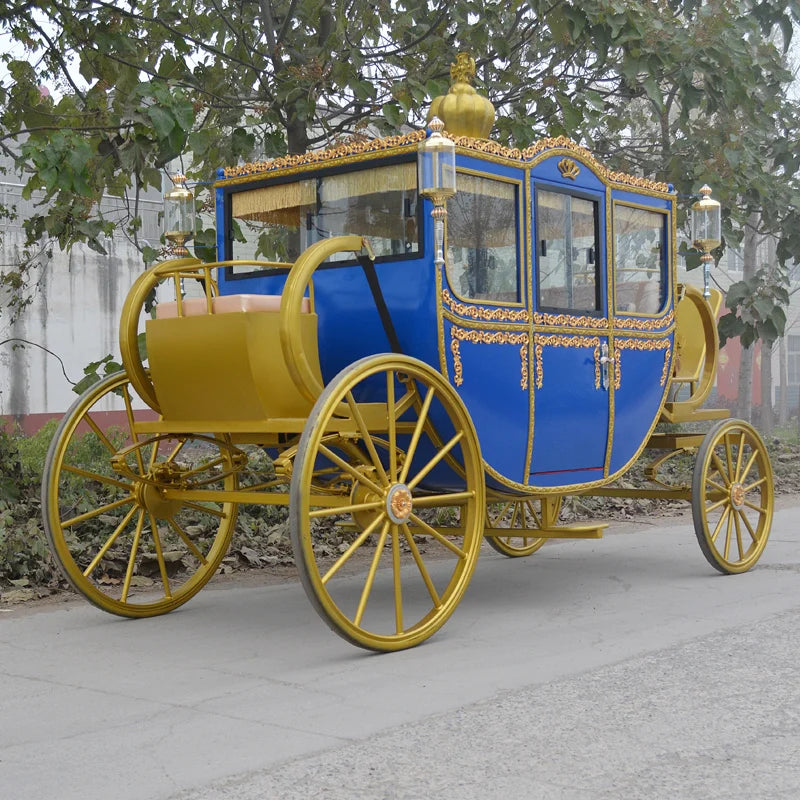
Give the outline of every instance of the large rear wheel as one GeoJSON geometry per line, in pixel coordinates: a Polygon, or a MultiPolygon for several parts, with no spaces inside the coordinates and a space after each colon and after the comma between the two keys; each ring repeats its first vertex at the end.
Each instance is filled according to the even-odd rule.
{"type": "Polygon", "coordinates": [[[56,429],[45,464],[42,495],[44,525],[54,556],[69,583],[95,605],[108,612],[128,617],[146,617],[170,612],[191,598],[213,576],[228,548],[236,520],[236,504],[221,500],[224,491],[235,489],[238,453],[224,436],[182,434],[139,439],[134,430],[134,399],[127,374],[118,372],[90,388],[76,402],[56,429]],[[199,502],[185,502],[164,497],[166,491],[179,488],[211,490],[221,499],[199,502]],[[109,429],[101,423],[113,397],[120,397],[124,406],[123,424],[109,429]]]}
{"type": "Polygon", "coordinates": [[[376,651],[398,650],[419,644],[441,627],[456,607],[472,575],[480,550],[485,507],[483,471],[476,432],[460,398],[440,374],[416,359],[390,354],[362,359],[336,375],[318,399],[302,436],[292,476],[290,511],[291,535],[301,581],[314,607],[334,631],[353,644],[376,651]],[[336,497],[316,491],[316,475],[334,465],[340,474],[328,484],[339,488],[336,497]]]}

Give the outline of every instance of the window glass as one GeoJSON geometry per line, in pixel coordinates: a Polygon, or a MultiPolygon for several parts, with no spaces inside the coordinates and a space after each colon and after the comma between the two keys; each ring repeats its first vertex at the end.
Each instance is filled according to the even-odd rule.
{"type": "Polygon", "coordinates": [[[459,173],[457,180],[457,193],[447,202],[447,257],[446,262],[448,281],[456,294],[467,299],[513,303],[519,302],[519,274],[517,246],[518,219],[517,214],[517,188],[515,184],[488,178],[459,173]]]}
{"type": "Polygon", "coordinates": [[[598,284],[597,205],[595,201],[558,192],[536,190],[537,268],[540,307],[570,310],[593,311],[601,309],[598,284]]]}
{"type": "MultiPolygon", "coordinates": [[[[368,239],[377,257],[406,255],[418,251],[417,217],[417,180],[415,163],[403,164],[329,176],[321,179],[319,187],[319,204],[313,232],[315,239],[351,234],[364,236],[368,239]]],[[[341,252],[334,255],[331,260],[352,260],[352,253],[341,252]]]]}
{"type": "MultiPolygon", "coordinates": [[[[232,195],[232,214],[234,226],[233,259],[255,259],[291,263],[309,246],[320,239],[349,234],[364,236],[369,240],[377,257],[405,255],[418,252],[416,165],[409,163],[361,170],[238,192],[232,195]]],[[[353,253],[343,252],[335,255],[333,260],[352,260],[353,253]]]]}
{"type": "Polygon", "coordinates": [[[665,255],[665,214],[614,204],[615,307],[618,312],[649,314],[656,314],[661,309],[665,296],[665,271],[663,267],[665,255]]]}
{"type": "Polygon", "coordinates": [[[800,384],[800,335],[788,335],[788,356],[787,360],[788,370],[788,383],[792,385],[800,384]]]}

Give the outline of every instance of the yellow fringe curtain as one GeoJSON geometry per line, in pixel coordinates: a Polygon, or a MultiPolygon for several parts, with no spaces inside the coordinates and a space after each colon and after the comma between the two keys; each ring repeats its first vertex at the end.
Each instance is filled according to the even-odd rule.
{"type": "Polygon", "coordinates": [[[232,213],[234,218],[282,225],[299,226],[301,213],[314,210],[316,201],[316,180],[305,180],[299,182],[283,184],[246,191],[238,192],[232,195],[232,213]]]}
{"type": "Polygon", "coordinates": [[[417,174],[415,162],[411,163],[362,170],[325,177],[321,183],[320,195],[322,204],[330,203],[345,198],[396,191],[414,191],[417,187],[417,174]]]}

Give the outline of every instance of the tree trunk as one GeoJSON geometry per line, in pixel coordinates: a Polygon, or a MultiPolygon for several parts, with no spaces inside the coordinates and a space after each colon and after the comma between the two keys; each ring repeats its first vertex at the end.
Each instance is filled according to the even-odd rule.
{"type": "Polygon", "coordinates": [[[761,430],[764,435],[771,435],[773,428],[772,380],[772,350],[765,341],[761,341],[761,399],[761,430]]]}
{"type": "Polygon", "coordinates": [[[779,358],[779,384],[778,407],[778,420],[780,426],[785,426],[788,421],[788,380],[786,339],[784,335],[778,340],[779,358]]]}
{"type": "MultiPolygon", "coordinates": [[[[753,347],[746,349],[742,348],[741,355],[738,387],[737,410],[737,415],[747,421],[751,421],[752,413],[753,347]]],[[[747,280],[753,277],[757,271],[756,262],[756,255],[758,240],[757,230],[760,216],[756,213],[751,213],[745,226],[743,249],[743,279],[747,280]]]]}

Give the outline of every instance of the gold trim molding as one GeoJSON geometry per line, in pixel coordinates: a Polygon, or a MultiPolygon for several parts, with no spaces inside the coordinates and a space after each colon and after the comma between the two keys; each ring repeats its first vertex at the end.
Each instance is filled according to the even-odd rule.
{"type": "Polygon", "coordinates": [[[525,309],[512,310],[500,307],[494,308],[488,308],[481,306],[466,305],[455,300],[446,288],[441,291],[442,301],[452,313],[478,321],[495,322],[511,322],[526,323],[530,321],[529,312],[525,309]]]}
{"type": "Polygon", "coordinates": [[[463,385],[463,368],[460,351],[460,341],[467,341],[472,343],[495,344],[511,344],[520,346],[521,372],[520,386],[522,390],[527,390],[529,378],[528,369],[528,359],[529,335],[525,333],[512,333],[504,331],[483,331],[464,329],[451,324],[450,331],[451,336],[450,349],[453,357],[454,373],[453,383],[457,386],[463,385]]]}
{"type": "Polygon", "coordinates": [[[534,354],[536,378],[536,388],[543,388],[543,346],[582,348],[592,347],[595,365],[595,388],[599,390],[601,381],[600,360],[600,338],[596,336],[566,336],[552,334],[554,335],[534,335],[534,354]]]}
{"type": "MultiPolygon", "coordinates": [[[[669,194],[669,186],[665,183],[610,170],[596,160],[590,151],[564,136],[544,138],[525,149],[506,147],[494,141],[463,136],[450,137],[456,146],[470,152],[485,154],[525,164],[536,159],[550,150],[561,151],[586,165],[607,182],[619,184],[662,194],[669,194]]],[[[224,179],[254,177],[287,169],[328,163],[352,156],[374,154],[416,144],[425,138],[425,131],[417,130],[398,135],[372,139],[359,135],[325,150],[316,150],[303,154],[287,155],[268,161],[259,161],[224,168],[224,179]]]]}
{"type": "Polygon", "coordinates": [[[653,351],[664,350],[664,362],[660,379],[660,387],[665,385],[669,369],[671,350],[671,342],[667,339],[617,339],[614,343],[614,389],[619,389],[621,385],[621,355],[623,350],[653,351]]]}
{"type": "Polygon", "coordinates": [[[615,317],[614,324],[615,329],[631,330],[636,331],[651,331],[669,327],[672,323],[674,319],[674,311],[670,310],[668,314],[660,318],[640,319],[625,317],[615,317]]]}

